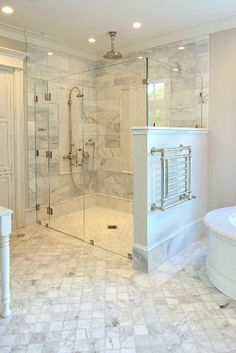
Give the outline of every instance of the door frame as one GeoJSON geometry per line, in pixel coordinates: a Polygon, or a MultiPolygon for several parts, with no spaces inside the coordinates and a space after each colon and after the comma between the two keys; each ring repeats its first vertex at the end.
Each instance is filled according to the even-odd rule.
{"type": "Polygon", "coordinates": [[[25,86],[24,82],[25,70],[25,58],[27,57],[27,53],[0,47],[0,68],[12,70],[13,78],[12,97],[13,133],[14,137],[13,166],[14,175],[13,182],[13,209],[14,213],[13,218],[13,226],[19,228],[25,226],[25,216],[26,194],[26,154],[27,156],[26,132],[25,97],[25,86]]]}

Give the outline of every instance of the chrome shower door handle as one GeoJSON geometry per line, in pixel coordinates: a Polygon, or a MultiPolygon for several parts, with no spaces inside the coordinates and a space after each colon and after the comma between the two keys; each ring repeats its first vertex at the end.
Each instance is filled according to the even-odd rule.
{"type": "Polygon", "coordinates": [[[72,152],[67,153],[69,154],[63,156],[63,159],[67,159],[72,160],[73,159],[73,155],[72,152]]]}

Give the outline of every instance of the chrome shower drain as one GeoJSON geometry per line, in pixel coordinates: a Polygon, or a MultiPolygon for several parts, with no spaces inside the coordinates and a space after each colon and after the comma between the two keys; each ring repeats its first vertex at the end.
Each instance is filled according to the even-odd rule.
{"type": "Polygon", "coordinates": [[[110,229],[117,229],[119,227],[116,225],[108,225],[107,228],[110,229]]]}
{"type": "Polygon", "coordinates": [[[25,236],[25,233],[21,233],[17,234],[17,237],[20,238],[25,236]]]}

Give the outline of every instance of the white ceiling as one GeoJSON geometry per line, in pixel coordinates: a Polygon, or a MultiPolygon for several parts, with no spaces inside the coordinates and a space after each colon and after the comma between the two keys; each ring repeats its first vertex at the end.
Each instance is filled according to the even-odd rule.
{"type": "Polygon", "coordinates": [[[163,35],[173,33],[236,15],[236,0],[19,0],[0,0],[0,6],[8,4],[14,8],[14,12],[11,16],[0,13],[0,22],[26,29],[29,31],[40,32],[57,39],[65,41],[69,44],[73,44],[99,52],[106,50],[109,46],[109,40],[106,36],[107,31],[112,30],[118,31],[117,48],[122,47],[132,46],[140,42],[144,42],[163,35]],[[136,21],[142,22],[142,28],[138,30],[133,29],[132,23],[136,21]],[[96,37],[96,43],[92,44],[88,43],[88,37],[96,37]]]}

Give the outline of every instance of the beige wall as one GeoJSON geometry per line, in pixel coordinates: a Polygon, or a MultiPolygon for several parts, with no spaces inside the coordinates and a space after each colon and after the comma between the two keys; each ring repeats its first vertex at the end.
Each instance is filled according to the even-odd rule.
{"type": "Polygon", "coordinates": [[[209,159],[210,163],[209,168],[209,179],[210,205],[210,209],[225,206],[236,205],[236,29],[231,29],[210,35],[210,130],[211,128],[209,151],[209,159]]]}

